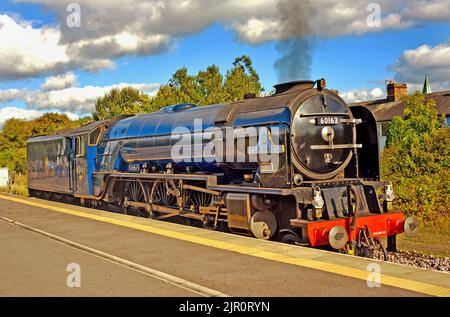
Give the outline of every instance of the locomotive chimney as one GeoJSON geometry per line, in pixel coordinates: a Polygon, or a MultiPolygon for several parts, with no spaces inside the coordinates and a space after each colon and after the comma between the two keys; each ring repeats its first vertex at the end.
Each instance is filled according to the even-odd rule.
{"type": "Polygon", "coordinates": [[[387,87],[387,100],[390,102],[398,101],[399,100],[403,97],[407,96],[407,84],[405,83],[396,83],[392,80],[388,82],[387,87]]]}
{"type": "Polygon", "coordinates": [[[275,91],[276,89],[275,94],[278,94],[300,90],[304,90],[312,88],[315,84],[315,82],[314,81],[306,80],[297,80],[299,81],[294,81],[283,83],[279,83],[281,84],[274,85],[275,91]]]}
{"type": "Polygon", "coordinates": [[[251,99],[256,98],[256,94],[254,93],[246,93],[244,96],[245,101],[247,99],[251,99]]]}

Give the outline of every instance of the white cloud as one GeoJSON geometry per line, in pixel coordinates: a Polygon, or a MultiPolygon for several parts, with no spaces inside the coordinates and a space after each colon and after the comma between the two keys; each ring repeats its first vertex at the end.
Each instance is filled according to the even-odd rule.
{"type": "Polygon", "coordinates": [[[365,88],[361,89],[356,89],[344,92],[339,94],[347,103],[351,103],[365,101],[381,99],[385,98],[385,93],[382,89],[377,87],[378,88],[370,89],[365,88]]]}
{"type": "Polygon", "coordinates": [[[407,8],[404,13],[404,17],[408,18],[425,20],[436,21],[449,21],[450,17],[450,0],[419,0],[417,1],[413,1],[407,8]]]}
{"type": "Polygon", "coordinates": [[[370,13],[367,9],[368,1],[338,0],[307,0],[303,1],[283,0],[223,0],[219,2],[207,0],[123,0],[119,1],[103,0],[79,0],[75,2],[81,6],[81,28],[71,28],[66,25],[67,13],[67,2],[56,0],[20,0],[18,1],[42,4],[50,11],[55,13],[58,19],[59,25],[35,28],[29,23],[0,14],[0,58],[9,62],[0,64],[0,80],[9,80],[62,72],[79,68],[90,71],[96,71],[106,68],[114,68],[114,59],[127,55],[144,55],[157,54],[170,48],[172,39],[198,32],[214,23],[220,23],[234,30],[242,41],[255,44],[273,40],[279,40],[310,35],[324,37],[373,32],[389,29],[400,29],[418,25],[425,21],[450,21],[450,0],[379,0],[375,2],[381,6],[381,26],[377,28],[368,26],[367,19],[370,13]]]}
{"type": "Polygon", "coordinates": [[[24,101],[29,109],[40,110],[55,110],[79,114],[93,113],[96,100],[104,95],[112,89],[117,88],[132,87],[150,95],[156,94],[161,84],[153,83],[122,83],[104,86],[95,86],[89,85],[81,87],[75,87],[73,86],[76,81],[76,76],[72,72],[67,74],[47,78],[39,90],[21,89],[12,89],[0,90],[0,102],[7,102],[15,100],[24,101]]]}
{"type": "Polygon", "coordinates": [[[4,90],[0,90],[0,102],[8,102],[18,98],[23,94],[21,90],[17,89],[8,89],[4,90]]]}
{"type": "Polygon", "coordinates": [[[7,107],[3,108],[0,108],[0,130],[2,129],[5,122],[10,119],[14,118],[18,119],[31,120],[35,119],[41,116],[47,112],[55,112],[64,114],[68,116],[72,120],[76,120],[80,118],[80,115],[70,112],[63,112],[56,110],[47,111],[35,110],[26,109],[15,107],[7,107]]]}
{"type": "Polygon", "coordinates": [[[70,119],[74,120],[80,117],[93,112],[97,98],[101,97],[114,88],[132,87],[137,89],[150,95],[156,94],[161,84],[149,83],[122,83],[105,86],[94,86],[90,85],[81,87],[74,87],[76,80],[76,75],[70,72],[59,76],[47,77],[39,90],[23,89],[10,89],[0,90],[0,129],[2,128],[5,121],[12,118],[16,118],[29,120],[37,118],[47,112],[56,112],[66,114],[70,119]],[[27,105],[27,109],[15,107],[7,107],[1,108],[3,103],[14,101],[14,100],[23,102],[27,105]]]}
{"type": "Polygon", "coordinates": [[[49,90],[60,90],[65,88],[72,87],[74,86],[76,81],[76,77],[74,73],[73,72],[69,72],[67,73],[62,75],[50,77],[45,80],[45,82],[41,85],[41,89],[46,91],[49,90]]]}
{"type": "Polygon", "coordinates": [[[425,76],[428,75],[429,79],[434,87],[432,87],[435,91],[437,90],[450,89],[450,43],[433,46],[423,45],[415,49],[407,50],[398,58],[394,65],[389,66],[388,70],[395,72],[395,80],[399,82],[407,82],[411,87],[422,84],[425,76]]]}
{"type": "Polygon", "coordinates": [[[333,0],[297,1],[287,0],[278,0],[278,6],[274,9],[265,11],[262,15],[252,15],[247,18],[241,17],[235,21],[234,27],[242,41],[253,43],[260,43],[272,40],[283,40],[289,38],[307,36],[332,37],[336,36],[372,32],[377,32],[388,29],[403,29],[418,25],[425,21],[450,21],[450,0],[435,0],[431,1],[417,0],[379,0],[375,2],[380,8],[380,27],[374,27],[367,22],[369,16],[373,11],[368,10],[368,5],[373,1],[333,0]]]}
{"type": "MultiPolygon", "coordinates": [[[[33,27],[31,23],[16,20],[5,14],[0,14],[0,81],[14,80],[45,75],[55,73],[60,73],[67,70],[80,68],[84,70],[95,72],[107,68],[112,69],[115,65],[113,59],[129,54],[154,54],[166,49],[169,44],[168,36],[157,34],[133,34],[125,32],[85,39],[81,38],[73,42],[64,43],[62,39],[63,35],[60,28],[46,26],[39,28],[33,27]]],[[[78,30],[83,35],[83,31],[78,30]]]]}
{"type": "Polygon", "coordinates": [[[41,73],[57,71],[62,64],[69,63],[70,59],[64,47],[59,45],[60,35],[59,30],[49,27],[45,27],[38,29],[33,28],[32,25],[22,21],[17,22],[7,15],[0,13],[0,80],[5,80],[16,79],[24,77],[34,76],[41,73]]]}
{"type": "Polygon", "coordinates": [[[95,101],[114,88],[122,88],[128,86],[138,89],[144,92],[153,92],[159,88],[160,84],[154,84],[138,83],[134,84],[124,83],[107,86],[96,86],[72,87],[59,90],[45,91],[36,91],[32,93],[25,94],[24,99],[28,107],[41,110],[46,109],[57,109],[63,111],[70,111],[78,113],[92,113],[95,109],[95,101]]]}
{"type": "Polygon", "coordinates": [[[6,107],[0,109],[0,129],[2,128],[6,120],[13,118],[30,120],[34,119],[42,115],[43,113],[42,111],[30,110],[14,107],[6,107]]]}
{"type": "Polygon", "coordinates": [[[239,35],[240,39],[244,41],[249,43],[256,44],[268,41],[281,39],[283,37],[282,30],[280,23],[277,19],[269,18],[257,18],[253,17],[246,21],[234,24],[234,27],[239,35]]]}

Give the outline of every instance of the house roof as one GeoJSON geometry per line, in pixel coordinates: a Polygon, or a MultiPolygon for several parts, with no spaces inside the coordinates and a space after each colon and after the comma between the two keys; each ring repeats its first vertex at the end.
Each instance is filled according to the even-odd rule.
{"type": "MultiPolygon", "coordinates": [[[[364,106],[370,109],[376,118],[378,122],[389,121],[395,116],[403,116],[405,106],[403,100],[393,101],[389,101],[386,99],[380,99],[382,100],[367,101],[363,102],[351,103],[350,106],[364,106]]],[[[431,99],[435,99],[438,112],[447,116],[450,116],[450,90],[446,91],[437,92],[425,95],[426,100],[431,99]]]]}

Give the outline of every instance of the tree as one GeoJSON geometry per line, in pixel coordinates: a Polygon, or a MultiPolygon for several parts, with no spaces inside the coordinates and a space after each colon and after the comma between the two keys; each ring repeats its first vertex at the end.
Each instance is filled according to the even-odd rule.
{"type": "Polygon", "coordinates": [[[161,86],[156,96],[152,98],[148,111],[155,111],[163,107],[175,104],[184,103],[193,103],[200,106],[242,100],[246,93],[254,93],[258,96],[262,91],[259,76],[253,67],[250,57],[244,55],[235,59],[233,66],[227,73],[225,79],[217,66],[213,65],[209,66],[205,71],[201,70],[194,76],[188,74],[187,68],[182,68],[176,71],[166,85],[161,86]]]}
{"type": "Polygon", "coordinates": [[[167,85],[161,86],[156,96],[151,99],[151,103],[149,109],[148,107],[148,112],[158,110],[163,107],[179,103],[197,103],[199,99],[199,94],[198,87],[195,76],[189,76],[187,68],[184,67],[176,71],[172,76],[167,85]]]}
{"type": "Polygon", "coordinates": [[[253,67],[251,59],[245,55],[235,59],[233,68],[227,72],[224,87],[227,101],[238,101],[243,99],[245,94],[249,93],[253,93],[259,95],[263,91],[261,87],[259,76],[253,67]]]}
{"type": "Polygon", "coordinates": [[[26,143],[29,138],[37,136],[51,134],[59,130],[80,127],[80,122],[70,120],[65,114],[47,113],[42,116],[34,120],[28,121],[21,119],[17,119],[13,118],[6,121],[3,128],[0,132],[0,167],[6,166],[12,171],[23,175],[27,171],[26,152],[26,143]]]}
{"type": "Polygon", "coordinates": [[[93,122],[94,120],[95,119],[91,116],[84,116],[86,117],[82,117],[76,120],[75,120],[74,124],[79,127],[80,127],[93,122]]]}
{"type": "Polygon", "coordinates": [[[220,103],[226,101],[226,96],[223,87],[223,78],[218,67],[214,65],[210,65],[205,71],[199,71],[196,80],[197,80],[199,97],[198,104],[201,105],[208,105],[220,103]]]}
{"type": "Polygon", "coordinates": [[[387,147],[383,153],[382,160],[382,169],[383,177],[392,181],[397,194],[397,198],[394,206],[398,209],[413,214],[428,224],[443,225],[447,226],[450,212],[450,128],[444,122],[443,118],[439,116],[436,107],[435,101],[430,99],[426,103],[423,94],[417,93],[408,97],[405,101],[404,117],[394,117],[389,127],[387,139],[387,147]]]}
{"type": "Polygon", "coordinates": [[[131,87],[125,87],[121,89],[114,88],[104,96],[96,100],[95,111],[93,115],[94,120],[104,120],[113,117],[125,114],[131,115],[143,112],[148,106],[150,102],[149,96],[135,88],[131,87]]]}
{"type": "Polygon", "coordinates": [[[26,120],[13,118],[5,121],[2,131],[0,133],[0,151],[14,147],[15,148],[24,147],[27,140],[31,137],[32,133],[30,124],[26,120]]]}
{"type": "Polygon", "coordinates": [[[52,134],[57,131],[62,129],[66,129],[75,128],[79,126],[76,122],[69,119],[66,114],[52,113],[47,113],[36,119],[28,122],[30,126],[32,136],[45,135],[52,134]]]}

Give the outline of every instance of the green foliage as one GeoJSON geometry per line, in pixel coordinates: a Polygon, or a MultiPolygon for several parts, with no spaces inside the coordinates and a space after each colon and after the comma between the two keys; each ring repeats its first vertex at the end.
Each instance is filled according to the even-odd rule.
{"type": "Polygon", "coordinates": [[[93,117],[94,120],[102,120],[125,114],[131,115],[144,112],[152,112],[157,111],[163,107],[183,103],[193,103],[201,106],[206,105],[242,100],[246,93],[253,93],[259,95],[263,90],[261,86],[259,77],[252,65],[252,61],[249,57],[244,55],[235,59],[232,69],[228,70],[225,77],[220,72],[219,68],[214,65],[209,66],[206,70],[201,70],[195,75],[189,75],[188,69],[184,67],[176,71],[166,85],[162,85],[155,96],[151,97],[131,87],[127,87],[120,89],[114,89],[96,101],[95,110],[93,117]]]}
{"type": "Polygon", "coordinates": [[[86,125],[95,121],[93,117],[91,116],[87,116],[80,118],[76,120],[74,124],[78,127],[80,127],[86,125]]]}
{"type": "Polygon", "coordinates": [[[175,104],[184,103],[193,103],[201,106],[226,102],[242,100],[246,93],[253,93],[259,95],[263,90],[261,87],[259,76],[253,67],[251,59],[247,56],[242,56],[235,59],[232,69],[228,70],[225,77],[221,74],[219,68],[214,65],[209,66],[205,71],[199,71],[197,75],[193,76],[188,74],[187,68],[182,68],[175,72],[167,85],[162,85],[156,96],[151,99],[150,107],[146,109],[147,112],[156,111],[163,107],[175,104]]]}
{"type": "Polygon", "coordinates": [[[51,134],[59,130],[79,127],[83,121],[78,122],[70,120],[65,114],[47,113],[42,116],[34,120],[28,121],[21,119],[17,119],[13,118],[6,121],[3,128],[0,132],[0,167],[7,167],[11,171],[19,174],[23,174],[27,172],[26,155],[26,143],[28,139],[35,136],[51,134]]]}
{"type": "Polygon", "coordinates": [[[17,195],[24,196],[29,196],[28,187],[28,180],[26,174],[21,174],[23,175],[16,175],[11,186],[10,193],[17,195]]]}
{"type": "Polygon", "coordinates": [[[382,173],[384,178],[393,182],[397,198],[394,203],[395,208],[414,215],[430,226],[448,226],[448,221],[450,214],[450,128],[442,123],[442,118],[438,114],[434,99],[426,102],[423,95],[417,93],[405,99],[405,108],[404,117],[394,117],[389,127],[387,139],[387,146],[382,156],[382,173]]]}
{"type": "Polygon", "coordinates": [[[253,93],[259,95],[262,91],[259,76],[255,70],[252,66],[252,62],[249,57],[244,55],[235,59],[234,64],[233,62],[234,67],[228,71],[225,81],[224,88],[226,95],[226,99],[229,101],[235,101],[242,100],[246,93],[253,93]]]}
{"type": "Polygon", "coordinates": [[[132,87],[125,87],[121,89],[114,88],[104,96],[100,98],[96,101],[95,108],[96,109],[93,115],[93,120],[103,120],[121,115],[132,115],[143,112],[149,105],[150,100],[149,96],[132,87]]]}

